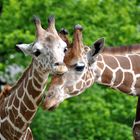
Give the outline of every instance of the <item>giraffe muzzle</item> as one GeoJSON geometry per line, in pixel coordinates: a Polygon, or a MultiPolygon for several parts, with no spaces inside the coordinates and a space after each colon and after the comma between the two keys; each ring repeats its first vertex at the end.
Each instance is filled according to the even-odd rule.
{"type": "Polygon", "coordinates": [[[42,106],[44,110],[52,111],[59,106],[59,104],[56,99],[51,97],[52,96],[48,97],[50,96],[46,97],[44,101],[43,106],[42,106]]]}
{"type": "Polygon", "coordinates": [[[48,108],[48,111],[54,111],[58,106],[58,104],[54,105],[52,107],[48,108]]]}
{"type": "Polygon", "coordinates": [[[56,74],[63,74],[67,72],[68,70],[68,69],[64,63],[58,63],[58,62],[54,64],[53,67],[53,72],[56,74]]]}

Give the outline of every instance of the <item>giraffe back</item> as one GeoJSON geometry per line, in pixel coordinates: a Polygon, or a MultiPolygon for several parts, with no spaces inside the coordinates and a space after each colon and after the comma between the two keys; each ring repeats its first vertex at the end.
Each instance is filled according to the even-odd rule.
{"type": "Polygon", "coordinates": [[[116,89],[118,89],[123,92],[125,93],[129,93],[133,95],[139,95],[140,89],[140,61],[139,63],[140,58],[140,54],[139,53],[135,53],[131,52],[130,53],[122,54],[110,54],[102,53],[99,57],[97,61],[97,67],[100,74],[100,78],[96,81],[101,84],[107,85],[116,89]]]}
{"type": "Polygon", "coordinates": [[[140,53],[140,44],[134,44],[132,45],[126,46],[112,47],[106,47],[104,48],[102,53],[105,54],[126,54],[130,53],[128,54],[133,53],[140,53]]]}

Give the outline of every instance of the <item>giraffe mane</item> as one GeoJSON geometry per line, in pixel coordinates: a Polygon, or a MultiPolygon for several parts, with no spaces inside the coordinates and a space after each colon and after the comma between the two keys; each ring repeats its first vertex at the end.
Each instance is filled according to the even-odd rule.
{"type": "Polygon", "coordinates": [[[32,62],[27,69],[23,72],[22,77],[23,78],[20,78],[14,86],[6,85],[5,85],[3,90],[1,91],[0,96],[0,106],[1,104],[2,103],[4,98],[10,95],[11,91],[12,91],[17,88],[22,81],[26,75],[26,73],[30,68],[32,64],[32,62]]]}
{"type": "MultiPolygon", "coordinates": [[[[13,85],[12,89],[11,87],[11,91],[12,91],[17,88],[20,84],[20,82],[21,84],[23,80],[26,75],[26,74],[31,67],[32,67],[32,62],[23,73],[20,79],[19,79],[15,85],[13,85]]],[[[33,60],[32,59],[32,61],[33,61],[33,60]]]]}
{"type": "Polygon", "coordinates": [[[134,53],[140,53],[140,44],[135,44],[133,45],[126,46],[114,47],[110,47],[104,48],[102,54],[111,54],[109,53],[114,54],[124,54],[131,53],[129,54],[134,53]]]}
{"type": "Polygon", "coordinates": [[[5,85],[3,90],[1,91],[0,96],[0,106],[3,101],[3,99],[9,95],[12,87],[9,85],[5,85]]]}

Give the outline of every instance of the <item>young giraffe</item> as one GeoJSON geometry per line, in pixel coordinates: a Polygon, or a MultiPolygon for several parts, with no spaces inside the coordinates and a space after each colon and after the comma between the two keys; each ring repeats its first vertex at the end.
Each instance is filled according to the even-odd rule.
{"type": "MultiPolygon", "coordinates": [[[[104,39],[102,38],[96,41],[91,49],[83,45],[82,40],[81,27],[77,26],[74,37],[74,45],[83,51],[77,51],[73,48],[68,50],[64,59],[65,62],[69,70],[68,72],[61,76],[55,76],[53,77],[48,91],[46,97],[44,105],[44,108],[48,109],[51,108],[58,106],[64,99],[72,97],[78,95],[83,92],[86,88],[90,87],[94,82],[96,82],[100,84],[106,85],[112,88],[117,89],[121,91],[130,95],[135,95],[139,96],[140,94],[140,65],[139,61],[140,57],[140,46],[138,45],[134,45],[129,47],[111,48],[104,48],[103,50],[104,43],[104,39]],[[76,63],[80,62],[78,61],[83,62],[83,65],[77,67],[76,63]],[[76,59],[74,58],[75,56],[79,58],[76,59]],[[83,53],[84,51],[88,53],[83,53]],[[71,53],[73,54],[75,55],[71,55],[71,53]],[[72,53],[75,52],[76,51],[76,53],[72,53]]],[[[135,138],[135,130],[133,130],[134,136],[135,138]]],[[[137,131],[140,135],[140,130],[139,132],[137,131]]],[[[140,136],[139,139],[140,140],[140,136]]]]}
{"type": "Polygon", "coordinates": [[[36,17],[34,18],[36,29],[36,34],[37,38],[35,42],[30,44],[23,44],[17,45],[18,48],[26,54],[28,54],[32,56],[32,62],[15,85],[11,88],[9,88],[2,93],[0,97],[0,139],[3,140],[31,140],[33,139],[31,131],[29,127],[41,101],[42,101],[43,91],[44,91],[48,76],[50,72],[58,74],[62,74],[68,70],[63,62],[63,61],[66,49],[66,44],[59,36],[55,28],[55,20],[52,16],[48,20],[49,27],[46,30],[42,28],[40,19],[36,17]]]}

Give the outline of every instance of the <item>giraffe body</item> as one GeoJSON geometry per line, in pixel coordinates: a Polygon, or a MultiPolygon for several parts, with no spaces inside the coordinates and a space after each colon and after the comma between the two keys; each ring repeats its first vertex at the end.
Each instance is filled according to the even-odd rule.
{"type": "Polygon", "coordinates": [[[0,124],[0,129],[1,135],[5,136],[5,137],[7,140],[11,138],[17,140],[15,139],[20,139],[25,132],[26,134],[26,131],[34,116],[37,110],[38,106],[41,101],[42,97],[42,93],[45,87],[46,82],[47,80],[48,74],[46,74],[46,76],[39,74],[39,72],[33,66],[33,64],[31,64],[28,69],[24,72],[23,76],[21,79],[23,80],[19,82],[21,83],[17,83],[11,90],[9,95],[4,98],[2,105],[1,103],[0,114],[1,114],[0,118],[1,126],[0,124]],[[26,75],[24,75],[25,74],[26,72],[26,75]],[[4,134],[7,133],[6,135],[4,134]]]}
{"type": "Polygon", "coordinates": [[[42,100],[43,94],[49,73],[63,74],[67,69],[65,65],[64,63],[63,65],[63,59],[64,59],[66,43],[60,38],[55,28],[55,21],[53,17],[50,17],[48,20],[49,26],[46,30],[41,27],[41,22],[39,18],[35,17],[36,33],[37,37],[35,42],[30,44],[23,44],[17,45],[17,49],[18,49],[28,55],[32,56],[32,61],[28,68],[25,71],[21,77],[17,82],[12,88],[9,88],[0,94],[0,139],[3,140],[33,140],[33,138],[32,133],[30,129],[30,125],[34,116],[37,111],[38,107],[42,100]],[[56,53],[59,52],[59,54],[56,53]]]}
{"type": "MultiPolygon", "coordinates": [[[[96,82],[100,84],[106,85],[110,87],[121,91],[127,94],[132,95],[140,96],[140,61],[139,63],[140,57],[140,45],[133,45],[129,47],[111,48],[106,48],[103,50],[104,39],[100,39],[96,41],[91,49],[87,47],[83,46],[82,41],[81,35],[77,31],[74,37],[75,41],[72,46],[76,46],[84,52],[86,53],[82,53],[82,51],[76,52],[81,54],[77,54],[72,52],[75,50],[70,49],[66,55],[64,60],[66,60],[65,62],[69,70],[68,72],[61,76],[55,76],[53,77],[43,106],[45,109],[49,109],[51,107],[55,107],[59,105],[62,101],[68,98],[79,95],[81,93],[87,88],[94,84],[96,82]],[[73,66],[75,67],[71,67],[72,63],[78,64],[79,60],[83,62],[86,66],[80,70],[76,68],[76,65],[73,66]],[[73,56],[69,57],[68,61],[66,58],[72,54],[70,53],[74,54],[73,56]],[[79,57],[76,60],[75,57],[79,57]],[[49,100],[50,104],[47,103],[49,100]]],[[[140,98],[139,98],[137,106],[136,120],[134,121],[133,130],[133,135],[135,140],[140,140],[140,113],[139,109],[140,103],[140,98]]]]}
{"type": "Polygon", "coordinates": [[[87,88],[89,87],[96,82],[97,83],[102,84],[121,91],[127,94],[131,95],[135,95],[139,96],[140,94],[140,62],[139,64],[140,56],[140,45],[133,45],[129,47],[109,48],[103,48],[103,39],[99,39],[94,43],[93,48],[90,48],[86,46],[84,46],[83,47],[81,34],[77,34],[79,33],[77,31],[74,36],[73,48],[69,48],[69,49],[65,56],[64,60],[69,70],[68,72],[61,76],[54,76],[50,85],[49,89],[47,93],[46,100],[45,108],[49,108],[51,107],[47,103],[52,102],[53,102],[54,106],[58,106],[58,104],[62,102],[64,99],[79,95],[81,93],[87,88]],[[75,64],[77,64],[82,61],[84,65],[84,69],[82,71],[78,71],[78,69],[76,69],[75,64]]]}
{"type": "Polygon", "coordinates": [[[114,55],[116,56],[112,55],[101,54],[98,59],[97,62],[97,70],[100,75],[98,79],[97,80],[98,83],[104,84],[119,90],[125,93],[131,94],[134,95],[140,95],[140,64],[139,62],[140,58],[140,54],[126,54],[114,55]]]}
{"type": "Polygon", "coordinates": [[[93,66],[89,67],[83,76],[81,76],[81,80],[78,81],[76,85],[68,87],[67,88],[71,94],[76,94],[76,93],[81,91],[81,92],[92,85],[95,81],[96,82],[100,84],[106,85],[112,88],[117,89],[125,93],[133,95],[140,95],[140,64],[139,62],[140,58],[140,54],[136,54],[116,55],[111,55],[102,53],[102,54],[99,55],[96,61],[93,65],[93,66]]]}

